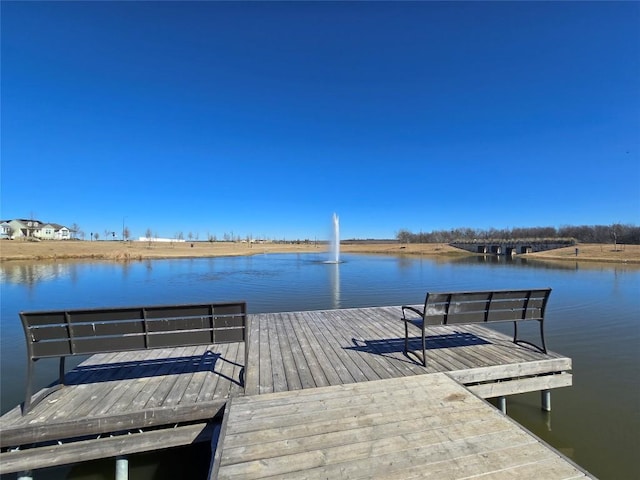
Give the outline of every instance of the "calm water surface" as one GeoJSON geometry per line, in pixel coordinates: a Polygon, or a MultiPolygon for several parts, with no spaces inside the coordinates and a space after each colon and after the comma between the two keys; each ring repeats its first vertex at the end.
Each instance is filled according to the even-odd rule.
{"type": "MultiPolygon", "coordinates": [[[[546,332],[548,348],[573,358],[574,386],[552,392],[552,413],[541,412],[539,393],[508,398],[508,414],[601,479],[640,479],[640,464],[634,457],[640,453],[640,390],[638,383],[640,368],[640,269],[626,266],[574,263],[556,265],[478,257],[447,261],[406,257],[347,255],[339,265],[324,264],[325,254],[289,255],[271,254],[248,257],[149,261],[125,264],[111,263],[7,263],[0,265],[1,285],[1,408],[3,413],[22,401],[26,366],[25,341],[17,312],[27,310],[247,300],[250,313],[411,304],[422,303],[426,291],[547,287],[553,288],[547,312],[546,332]]],[[[206,472],[208,449],[180,449],[169,455],[138,455],[131,458],[130,479],[180,478],[182,465],[194,465],[195,473],[206,472]]],[[[39,471],[36,479],[113,479],[113,460],[39,471]]],[[[57,362],[40,361],[37,367],[39,387],[56,379],[57,362]]]]}

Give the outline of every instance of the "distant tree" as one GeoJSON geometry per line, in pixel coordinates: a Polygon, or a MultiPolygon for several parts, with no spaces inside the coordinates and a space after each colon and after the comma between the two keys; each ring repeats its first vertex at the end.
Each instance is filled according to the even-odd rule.
{"type": "Polygon", "coordinates": [[[72,223],[70,231],[71,229],[72,238],[77,238],[78,233],[80,229],[79,225],[76,223],[72,223]]]}
{"type": "Polygon", "coordinates": [[[146,238],[148,241],[149,248],[151,246],[152,236],[152,230],[149,228],[148,227],[145,233],[146,238]]]}
{"type": "Polygon", "coordinates": [[[611,225],[599,225],[563,226],[557,229],[553,227],[522,227],[502,229],[491,228],[484,230],[476,230],[468,228],[462,228],[438,231],[413,233],[403,228],[396,233],[396,239],[402,243],[420,243],[429,242],[436,243],[451,242],[459,240],[490,239],[566,239],[570,238],[583,243],[608,243],[613,240],[615,248],[620,244],[640,244],[640,227],[635,225],[628,225],[618,223],[611,225]]]}
{"type": "Polygon", "coordinates": [[[190,232],[188,232],[188,239],[191,241],[193,238],[193,234],[190,230],[190,232]]]}
{"type": "Polygon", "coordinates": [[[618,239],[622,226],[619,224],[613,224],[610,229],[610,233],[612,240],[613,238],[614,246],[614,251],[617,251],[617,247],[618,239]]]}
{"type": "Polygon", "coordinates": [[[123,240],[127,241],[130,237],[130,231],[128,227],[124,227],[123,232],[123,240]]]}
{"type": "Polygon", "coordinates": [[[400,229],[396,234],[396,239],[401,243],[409,243],[411,239],[412,233],[405,229],[400,229]]]}
{"type": "Polygon", "coordinates": [[[100,233],[96,232],[93,235],[95,240],[97,240],[95,241],[99,240],[99,234],[100,233]]]}
{"type": "Polygon", "coordinates": [[[182,240],[184,239],[184,235],[182,231],[178,232],[177,237],[178,240],[182,240]]]}

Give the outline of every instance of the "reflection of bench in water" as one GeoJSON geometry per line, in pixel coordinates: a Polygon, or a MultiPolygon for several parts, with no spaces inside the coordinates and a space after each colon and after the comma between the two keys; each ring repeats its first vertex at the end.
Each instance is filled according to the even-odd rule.
{"type": "MultiPolygon", "coordinates": [[[[94,354],[229,343],[246,341],[246,303],[230,303],[112,308],[77,310],[30,312],[20,312],[26,338],[28,359],[27,387],[23,409],[23,415],[49,394],[65,385],[65,357],[69,356],[94,354]],[[59,383],[32,400],[32,380],[35,361],[43,358],[60,358],[59,383]]],[[[190,359],[163,359],[163,365],[157,363],[155,371],[164,366],[169,374],[179,366],[178,371],[183,371],[184,365],[176,364],[190,359]]],[[[134,371],[141,377],[149,376],[154,368],[144,368],[139,364],[132,368],[130,364],[122,371],[121,375],[131,375],[134,371]]],[[[75,373],[73,381],[77,383],[82,377],[75,373]]],[[[201,364],[201,358],[190,360],[201,364]]],[[[113,365],[108,365],[108,369],[113,373],[113,365]]],[[[99,366],[92,366],[94,373],[99,366]]],[[[108,374],[106,370],[100,374],[108,374]]]]}
{"type": "Polygon", "coordinates": [[[471,292],[451,292],[427,293],[422,311],[414,306],[402,306],[402,319],[405,326],[404,353],[416,353],[421,350],[422,354],[422,364],[426,367],[426,359],[427,341],[431,339],[427,334],[427,328],[431,325],[443,325],[497,322],[514,322],[514,332],[513,343],[531,345],[543,353],[547,353],[544,336],[544,315],[546,306],[551,289],[481,291],[471,292]],[[541,342],[540,346],[518,338],[517,323],[524,321],[535,321],[539,322],[541,342]],[[409,339],[409,324],[421,330],[421,343],[418,349],[410,350],[409,339]]]}

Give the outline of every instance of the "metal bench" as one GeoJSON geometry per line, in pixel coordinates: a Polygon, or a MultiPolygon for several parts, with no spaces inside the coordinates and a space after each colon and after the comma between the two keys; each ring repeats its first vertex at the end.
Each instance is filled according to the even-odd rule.
{"type": "Polygon", "coordinates": [[[26,339],[28,360],[26,392],[22,412],[26,414],[49,394],[65,385],[65,358],[69,356],[152,349],[241,342],[245,343],[245,359],[241,382],[244,387],[247,364],[247,319],[245,302],[113,308],[27,312],[20,313],[26,339]],[[32,385],[35,362],[40,359],[60,357],[59,382],[32,399],[32,385]]]}
{"type": "Polygon", "coordinates": [[[405,335],[404,352],[407,356],[410,352],[417,356],[418,351],[409,351],[409,325],[416,327],[421,331],[422,364],[426,367],[426,334],[428,326],[496,322],[514,322],[514,333],[513,342],[519,344],[527,344],[542,352],[547,354],[544,335],[544,317],[545,311],[551,288],[542,289],[481,291],[461,292],[449,292],[427,293],[423,310],[410,306],[402,306],[402,320],[405,326],[405,335]],[[540,329],[541,346],[518,338],[518,324],[522,321],[538,321],[540,329]]]}

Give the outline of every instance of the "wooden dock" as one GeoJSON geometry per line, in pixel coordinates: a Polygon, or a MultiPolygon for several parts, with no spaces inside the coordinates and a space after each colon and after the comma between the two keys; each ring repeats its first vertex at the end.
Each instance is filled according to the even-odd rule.
{"type": "Polygon", "coordinates": [[[370,383],[386,390],[378,380],[393,380],[443,372],[482,398],[499,397],[530,391],[540,391],[571,385],[571,359],[555,353],[544,354],[524,346],[516,345],[506,336],[481,326],[432,327],[426,368],[403,354],[404,328],[400,320],[400,307],[376,307],[370,308],[260,314],[249,315],[248,361],[243,392],[244,343],[138,352],[93,355],[67,376],[67,386],[57,391],[23,417],[18,406],[0,418],[0,474],[172,447],[210,439],[213,421],[220,420],[228,400],[242,396],[247,399],[267,394],[296,395],[329,387],[370,383]]]}
{"type": "Polygon", "coordinates": [[[220,480],[276,478],[281,479],[345,479],[368,478],[391,479],[424,478],[438,479],[487,478],[518,478],[569,479],[588,478],[584,472],[517,424],[443,373],[432,374],[253,396],[235,398],[230,401],[223,425],[223,441],[217,451],[211,476],[220,480]]]}
{"type": "MultiPolygon", "coordinates": [[[[401,313],[400,307],[395,306],[251,315],[246,395],[251,395],[368,381],[431,373],[447,372],[455,379],[483,398],[491,398],[572,385],[571,359],[552,352],[545,354],[530,348],[514,344],[511,338],[485,327],[477,325],[458,325],[430,327],[429,348],[427,352],[427,368],[403,354],[404,326],[399,320],[401,313]]],[[[419,337],[410,341],[410,348],[419,349],[419,337]]]]}

